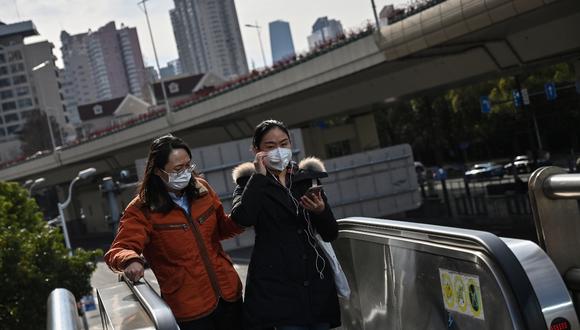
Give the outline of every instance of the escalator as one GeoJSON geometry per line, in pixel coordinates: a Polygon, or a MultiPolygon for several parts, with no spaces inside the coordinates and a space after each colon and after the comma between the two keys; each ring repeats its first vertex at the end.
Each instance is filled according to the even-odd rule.
{"type": "MultiPolygon", "coordinates": [[[[339,238],[333,244],[337,256],[347,277],[352,293],[348,299],[341,298],[342,318],[342,329],[542,329],[558,330],[580,329],[575,305],[580,296],[580,208],[576,199],[580,199],[580,174],[564,174],[556,168],[538,169],[530,178],[530,199],[538,233],[539,246],[530,241],[497,237],[491,233],[456,228],[370,218],[348,218],[339,220],[339,238]]],[[[144,280],[136,284],[124,280],[106,287],[97,288],[102,329],[179,329],[170,310],[156,292],[152,284],[144,280]]],[[[81,329],[76,319],[73,295],[53,292],[49,300],[48,329],[81,329]]]]}
{"type": "Polygon", "coordinates": [[[537,245],[526,240],[503,239],[486,232],[404,222],[365,218],[347,218],[339,221],[340,235],[334,247],[351,286],[352,294],[350,298],[341,302],[344,329],[548,329],[553,323],[566,322],[577,330],[578,322],[572,301],[564,283],[553,263],[537,245]]]}

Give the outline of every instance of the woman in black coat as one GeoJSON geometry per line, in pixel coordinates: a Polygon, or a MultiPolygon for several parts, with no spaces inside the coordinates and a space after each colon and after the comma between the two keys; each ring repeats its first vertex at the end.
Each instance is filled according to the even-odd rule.
{"type": "Polygon", "coordinates": [[[243,226],[254,226],[256,237],[247,277],[244,306],[244,322],[247,329],[261,329],[274,327],[279,330],[290,329],[311,329],[322,330],[340,326],[340,310],[332,270],[326,257],[314,238],[316,232],[326,241],[333,241],[338,235],[337,223],[323,193],[306,194],[308,188],[319,183],[319,179],[327,176],[321,161],[312,157],[304,160],[297,166],[291,159],[292,154],[290,137],[285,125],[278,121],[266,120],[256,127],[253,142],[253,148],[256,155],[254,163],[241,164],[233,173],[237,186],[235,191],[231,219],[243,226]]]}

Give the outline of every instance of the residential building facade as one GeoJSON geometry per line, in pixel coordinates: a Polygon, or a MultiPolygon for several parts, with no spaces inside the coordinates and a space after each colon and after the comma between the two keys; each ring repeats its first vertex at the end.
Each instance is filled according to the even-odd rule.
{"type": "MultiPolygon", "coordinates": [[[[56,58],[53,54],[53,44],[47,41],[25,44],[24,40],[28,37],[39,35],[32,21],[26,21],[10,24],[0,23],[0,161],[7,161],[20,156],[22,152],[19,133],[29,118],[39,111],[44,112],[62,128],[69,120],[60,95],[59,75],[55,62],[56,58]]],[[[63,132],[53,132],[58,135],[63,132]]]]}
{"type": "Polygon", "coordinates": [[[170,15],[183,73],[188,74],[197,74],[211,72],[226,78],[243,75],[248,72],[248,68],[236,10],[234,0],[211,1],[207,0],[174,0],[175,8],[170,11],[170,15]]]}
{"type": "Polygon", "coordinates": [[[64,94],[67,104],[71,112],[78,112],[78,105],[122,97],[128,94],[143,98],[147,89],[148,79],[144,64],[136,29],[128,27],[122,25],[120,29],[116,28],[115,22],[110,22],[96,31],[72,35],[65,31],[61,31],[62,53],[64,65],[64,74],[63,83],[65,87],[64,94]]]}

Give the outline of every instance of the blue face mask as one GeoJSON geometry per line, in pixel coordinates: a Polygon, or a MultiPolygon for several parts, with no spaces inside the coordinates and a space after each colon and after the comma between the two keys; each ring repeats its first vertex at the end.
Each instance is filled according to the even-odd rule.
{"type": "Polygon", "coordinates": [[[292,157],[292,153],[291,149],[287,148],[275,148],[277,149],[270,150],[267,155],[267,165],[272,169],[279,171],[283,171],[288,165],[292,157]]]}

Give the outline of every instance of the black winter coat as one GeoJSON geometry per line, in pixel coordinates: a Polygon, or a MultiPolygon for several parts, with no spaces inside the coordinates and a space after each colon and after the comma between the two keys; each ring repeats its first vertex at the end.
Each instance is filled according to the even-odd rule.
{"type": "MultiPolygon", "coordinates": [[[[254,165],[249,163],[241,165],[234,172],[234,178],[237,184],[234,196],[231,218],[241,226],[254,226],[256,237],[253,251],[247,275],[244,306],[244,324],[247,329],[258,329],[286,325],[308,325],[318,323],[328,323],[333,327],[340,326],[340,310],[332,270],[324,253],[307,234],[307,223],[300,207],[299,214],[287,191],[272,175],[251,174],[254,165]],[[317,259],[313,244],[324,261],[323,276],[322,280],[315,264],[317,259]]],[[[326,176],[323,165],[319,160],[311,158],[301,162],[300,170],[297,166],[287,178],[287,182],[292,181],[291,190],[294,197],[297,201],[313,183],[326,176]]],[[[338,234],[338,225],[328,204],[321,214],[310,214],[311,224],[325,241],[334,241],[338,234]]],[[[318,259],[320,270],[323,263],[318,259]]]]}

